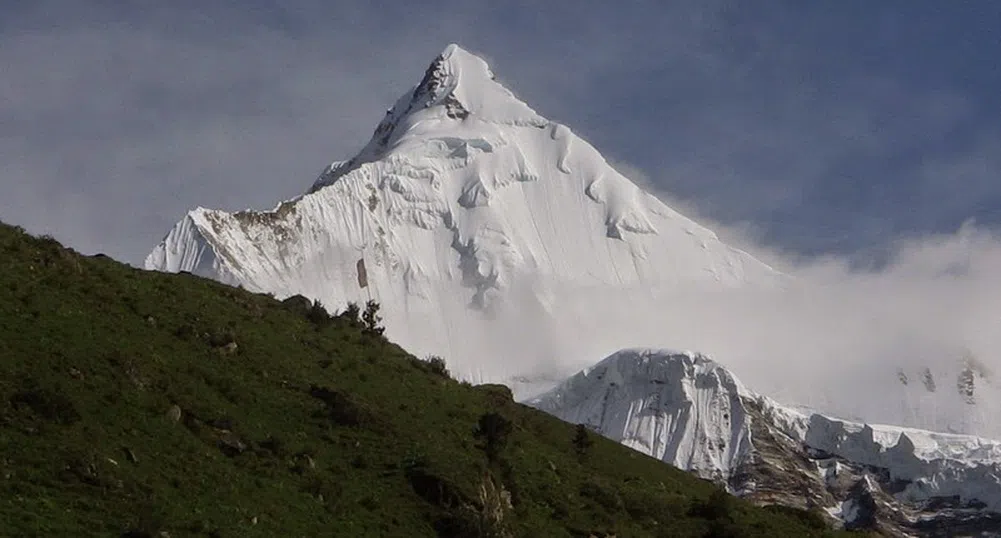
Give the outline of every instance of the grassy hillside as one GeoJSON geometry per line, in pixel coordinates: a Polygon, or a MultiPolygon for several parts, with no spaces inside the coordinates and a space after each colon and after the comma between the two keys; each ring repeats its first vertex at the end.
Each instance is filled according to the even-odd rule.
{"type": "Polygon", "coordinates": [[[758,509],[715,491],[710,484],[602,438],[580,452],[574,447],[575,427],[513,402],[504,386],[472,386],[451,380],[432,364],[408,355],[350,313],[331,317],[306,302],[275,300],[188,275],[167,275],[136,270],[103,257],[81,257],[50,239],[30,237],[17,229],[0,225],[0,534],[7,536],[198,536],[220,537],[285,536],[540,536],[823,536],[814,515],[794,511],[758,509]]]}

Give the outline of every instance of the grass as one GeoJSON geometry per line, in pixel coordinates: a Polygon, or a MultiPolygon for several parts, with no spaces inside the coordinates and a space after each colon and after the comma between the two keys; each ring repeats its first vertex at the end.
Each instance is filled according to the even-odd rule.
{"type": "Polygon", "coordinates": [[[372,330],[352,312],[331,317],[305,299],[280,301],[189,275],[169,275],[134,269],[104,257],[82,257],[49,238],[37,238],[0,224],[0,534],[8,536],[281,536],[420,537],[508,536],[571,537],[834,536],[810,513],[759,508],[720,493],[709,483],[605,439],[595,438],[584,451],[575,448],[576,427],[514,402],[505,387],[490,385],[476,387],[450,379],[442,363],[416,359],[372,330]]]}

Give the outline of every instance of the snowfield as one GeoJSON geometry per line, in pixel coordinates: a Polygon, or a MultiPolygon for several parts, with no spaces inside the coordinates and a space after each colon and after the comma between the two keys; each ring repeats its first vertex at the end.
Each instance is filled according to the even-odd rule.
{"type": "MultiPolygon", "coordinates": [[[[731,370],[767,394],[843,416],[931,429],[1001,436],[1001,424],[994,418],[1001,403],[1001,388],[982,365],[964,363],[959,351],[901,321],[891,304],[878,301],[843,303],[722,242],[714,232],[682,215],[616,171],[594,148],[565,125],[547,120],[497,82],[484,60],[452,44],[428,66],[420,83],[404,93],[380,121],[367,145],[354,157],[327,165],[304,193],[264,211],[229,212],[198,207],[183,217],[145,259],[146,269],[189,272],[281,298],[297,294],[320,300],[330,311],[370,299],[380,302],[388,336],[418,356],[441,355],[456,376],[472,381],[508,383],[520,399],[540,394],[593,360],[630,346],[681,347],[727,357],[731,370]],[[367,273],[367,288],[359,285],[359,260],[367,273]],[[884,349],[897,353],[893,357],[873,356],[884,349]],[[874,340],[865,350],[851,343],[874,340]]],[[[917,302],[907,311],[937,310],[939,302],[917,302]]]]}
{"type": "Polygon", "coordinates": [[[672,464],[730,484],[732,490],[768,502],[801,503],[798,487],[812,491],[810,501],[849,523],[867,518],[866,507],[885,506],[900,529],[927,517],[996,524],[968,511],[974,502],[1001,511],[1001,446],[994,440],[831,418],[832,414],[969,432],[1001,432],[995,416],[1001,393],[988,368],[971,357],[951,359],[948,346],[929,347],[905,325],[885,324],[886,341],[909,341],[914,355],[870,362],[848,344],[887,320],[865,310],[889,308],[878,302],[848,308],[720,240],[715,233],[674,210],[615,170],[595,149],[566,126],[546,119],[497,82],[484,60],[452,44],[430,64],[421,81],[398,99],[358,155],[326,166],[305,193],[265,211],[228,212],[197,207],[182,218],[144,260],[146,269],[192,273],[281,298],[301,294],[336,310],[350,302],[379,301],[388,336],[414,354],[444,356],[453,374],[468,381],[508,383],[517,398],[672,464]],[[732,360],[733,371],[774,395],[838,412],[825,414],[782,404],[747,389],[732,372],[699,353],[661,351],[661,345],[706,349],[732,360]],[[922,503],[947,499],[948,509],[927,515],[922,503]],[[804,335],[788,324],[797,315],[811,318],[804,335]],[[566,379],[583,365],[610,354],[607,359],[566,379]],[[781,293],[786,310],[777,311],[774,293],[781,293]],[[808,350],[822,339],[825,353],[808,350]],[[833,334],[830,319],[847,328],[833,334]],[[641,342],[655,349],[630,349],[641,342]]]}
{"type": "Polygon", "coordinates": [[[1001,442],[972,436],[948,434],[899,427],[856,423],[788,407],[748,390],[732,373],[702,354],[645,349],[628,349],[615,353],[594,366],[581,371],[548,392],[525,403],[572,423],[585,425],[611,439],[708,479],[727,481],[753,461],[759,448],[752,434],[753,420],[762,420],[771,433],[786,436],[802,446],[808,455],[819,460],[834,458],[866,468],[886,471],[886,480],[902,485],[893,495],[903,502],[918,503],[937,498],[959,497],[962,503],[977,501],[994,511],[1001,511],[1001,442]],[[755,419],[750,407],[761,409],[761,418],[755,419]]]}
{"type": "MultiPolygon", "coordinates": [[[[281,297],[302,294],[335,308],[372,298],[381,303],[387,327],[394,340],[418,354],[443,354],[456,374],[475,379],[498,381],[529,372],[512,370],[510,362],[472,358],[487,346],[466,343],[493,338],[494,328],[471,325],[474,319],[497,319],[508,305],[517,305],[515,317],[547,313],[552,289],[722,287],[771,282],[779,273],[745,253],[722,243],[713,232],[679,214],[614,170],[592,146],[561,124],[544,119],[497,82],[483,60],[452,44],[433,62],[420,84],[403,95],[378,126],[370,143],[352,160],[331,163],[305,195],[283,202],[271,211],[230,213],[199,208],[184,217],[144,261],[147,269],[190,272],[281,297]],[[356,263],[364,258],[370,287],[359,288],[356,263]]],[[[525,365],[543,358],[540,354],[524,360],[525,365]]]]}

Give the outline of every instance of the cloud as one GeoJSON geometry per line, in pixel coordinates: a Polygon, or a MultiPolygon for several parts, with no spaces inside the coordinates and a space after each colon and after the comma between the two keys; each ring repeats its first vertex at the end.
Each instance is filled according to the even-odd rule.
{"type": "MultiPolygon", "coordinates": [[[[994,293],[1001,270],[1001,237],[969,223],[956,232],[900,242],[887,263],[879,269],[859,270],[844,258],[834,256],[804,263],[787,259],[793,279],[780,288],[715,290],[653,289],[590,291],[561,290],[552,298],[553,316],[544,330],[535,331],[536,321],[515,332],[493,335],[501,342],[515,334],[523,345],[528,340],[553,355],[538,362],[538,375],[557,378],[592,364],[607,354],[626,347],[658,347],[706,352],[734,372],[752,389],[789,404],[803,405],[835,415],[869,421],[1001,437],[995,411],[1001,403],[1001,381],[994,376],[1001,371],[1001,334],[995,328],[1001,316],[1001,302],[994,293]],[[970,405],[957,386],[959,375],[970,364],[976,364],[974,404],[970,405]],[[927,369],[937,387],[930,393],[923,381],[927,369]]],[[[519,303],[512,311],[521,312],[526,308],[519,303]]]]}
{"type": "Polygon", "coordinates": [[[385,108],[418,77],[440,44],[418,43],[406,51],[406,35],[382,40],[378,59],[355,49],[361,30],[332,32],[329,37],[305,39],[238,17],[217,28],[170,10],[145,15],[79,11],[55,14],[43,7],[31,13],[41,22],[22,31],[0,34],[0,63],[7,73],[1,85],[3,126],[0,130],[3,196],[0,200],[0,218],[38,233],[48,232],[83,252],[101,251],[136,264],[186,211],[200,205],[229,209],[266,208],[304,191],[328,161],[349,156],[364,144],[385,108]]]}
{"type": "MultiPolygon", "coordinates": [[[[346,158],[364,144],[385,108],[419,79],[430,59],[451,41],[487,55],[500,79],[542,114],[569,125],[602,151],[647,170],[655,190],[691,207],[691,212],[779,249],[811,255],[881,248],[900,235],[948,230],[974,215],[986,226],[997,224],[1001,193],[996,164],[997,117],[973,89],[945,84],[928,65],[920,85],[905,78],[906,73],[843,59],[856,52],[856,42],[796,30],[829,18],[825,31],[839,24],[836,15],[805,10],[752,10],[723,0],[716,2],[639,2],[623,6],[442,1],[377,7],[368,4],[303,2],[287,8],[263,2],[182,8],[180,4],[119,3],[78,6],[52,0],[14,9],[0,35],[0,62],[6,74],[0,85],[0,153],[5,195],[0,202],[0,217],[39,232],[49,232],[83,251],[102,251],[135,264],[186,210],[198,205],[228,209],[265,208],[301,192],[328,161],[346,158]]],[[[919,50],[903,64],[920,63],[919,50]]]]}
{"type": "MultiPolygon", "coordinates": [[[[554,2],[505,5],[487,2],[402,3],[392,7],[365,4],[304,2],[293,9],[256,2],[183,8],[146,2],[87,5],[50,1],[7,13],[0,32],[0,220],[47,232],[86,253],[101,251],[136,265],[187,209],[200,205],[225,209],[268,208],[305,190],[327,162],[348,157],[365,143],[385,108],[419,79],[431,58],[452,41],[489,55],[495,74],[543,115],[567,124],[616,161],[616,167],[731,242],[798,276],[797,284],[782,292],[670,295],[555,296],[562,318],[492,333],[497,350],[515,340],[528,365],[541,353],[587,364],[620,347],[643,344],[711,351],[757,389],[844,412],[891,419],[903,416],[885,380],[926,411],[939,402],[894,381],[897,368],[936,367],[946,387],[957,357],[967,347],[997,371],[1000,352],[993,325],[1001,313],[992,297],[1001,251],[990,229],[1001,221],[998,108],[981,87],[962,85],[966,77],[983,81],[995,57],[945,67],[925,61],[924,54],[941,53],[927,32],[897,45],[909,53],[900,57],[861,38],[876,37],[825,13],[745,8],[734,2],[636,2],[627,7],[554,2]],[[982,224],[949,234],[972,215],[982,224]]],[[[938,426],[971,427],[966,407],[951,401],[949,412],[928,412],[938,426]]]]}
{"type": "Polygon", "coordinates": [[[488,55],[498,76],[542,113],[593,133],[599,124],[586,121],[593,111],[618,110],[619,95],[607,100],[606,92],[629,87],[607,82],[648,66],[718,63],[702,44],[718,5],[682,3],[668,7],[642,2],[628,9],[557,4],[500,7],[488,2],[444,2],[376,8],[368,4],[307,2],[288,9],[265,3],[198,5],[197,9],[139,3],[75,6],[50,0],[12,9],[9,20],[21,21],[0,33],[0,62],[6,73],[0,85],[0,148],[5,196],[0,199],[0,217],[37,233],[47,232],[84,252],[100,251],[136,264],[185,211],[199,205],[228,209],[267,208],[304,190],[327,162],[348,157],[364,144],[385,108],[419,79],[434,54],[453,41],[488,55]],[[631,31],[631,41],[619,38],[631,31]]]}

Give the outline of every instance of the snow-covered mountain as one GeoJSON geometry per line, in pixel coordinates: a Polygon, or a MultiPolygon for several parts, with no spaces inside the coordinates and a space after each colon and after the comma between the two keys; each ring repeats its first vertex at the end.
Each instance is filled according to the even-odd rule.
{"type": "Polygon", "coordinates": [[[548,392],[527,402],[568,422],[584,424],[600,434],[679,467],[728,485],[733,492],[759,502],[822,508],[849,527],[871,527],[902,535],[939,535],[946,528],[948,535],[1001,536],[1001,442],[976,437],[846,421],[783,405],[749,390],[729,371],[701,354],[630,348],[616,353],[592,367],[581,371],[548,392]]]}
{"type": "MultiPolygon", "coordinates": [[[[846,326],[843,342],[855,341],[850,328],[865,316],[822,300],[748,254],[724,244],[712,231],[681,215],[616,171],[592,146],[561,124],[545,119],[496,81],[485,61],[452,44],[431,63],[419,84],[404,93],[379,123],[371,140],[355,157],[329,165],[303,194],[266,211],[231,212],[198,208],[185,215],[145,259],[148,270],[186,271],[282,298],[297,294],[320,300],[331,310],[372,298],[381,304],[388,336],[417,355],[443,355],[453,373],[471,381],[508,383],[519,398],[536,395],[583,366],[576,358],[602,356],[629,345],[681,346],[731,357],[733,370],[767,393],[846,415],[933,429],[1001,435],[994,411],[1001,402],[1001,388],[983,365],[950,349],[939,350],[915,341],[914,352],[870,361],[849,361],[855,349],[833,343],[832,328],[846,326]],[[789,319],[807,314],[809,334],[796,334],[789,319]],[[811,354],[812,341],[827,342],[811,354]]],[[[914,336],[887,331],[887,338],[905,342],[914,336]]]]}
{"type": "Polygon", "coordinates": [[[302,294],[334,308],[371,298],[380,302],[389,336],[415,353],[444,355],[455,373],[480,380],[503,381],[520,374],[539,375],[537,365],[561,354],[545,342],[556,298],[586,291],[722,288],[751,284],[769,285],[779,274],[762,262],[721,242],[713,232],[681,215],[616,171],[592,146],[561,124],[545,119],[497,82],[484,60],[452,44],[431,63],[419,85],[403,94],[380,122],[370,142],[354,158],[329,165],[306,193],[267,211],[230,212],[200,208],[190,211],[146,258],[145,268],[171,272],[186,271],[281,297],[302,294]]]}
{"type": "MultiPolygon", "coordinates": [[[[304,193],[269,210],[229,212],[198,207],[183,217],[145,259],[146,269],[176,272],[185,271],[282,298],[302,294],[337,310],[349,302],[379,301],[389,337],[414,353],[444,355],[452,372],[469,380],[509,383],[520,399],[552,387],[580,366],[576,357],[593,357],[641,342],[653,345],[727,343],[727,351],[741,351],[763,325],[746,324],[734,329],[714,319],[758,319],[776,287],[791,293],[795,312],[810,312],[796,301],[812,301],[783,275],[748,254],[723,243],[713,232],[680,214],[618,172],[596,150],[567,127],[542,117],[498,83],[483,60],[452,44],[429,65],[422,80],[389,109],[366,146],[353,158],[328,165],[304,193]]],[[[852,526],[875,518],[894,529],[927,530],[939,525],[976,529],[1001,519],[975,508],[976,503],[1001,511],[999,444],[984,439],[839,420],[778,404],[745,388],[732,373],[700,355],[635,350],[618,353],[531,402],[571,422],[580,422],[641,451],[728,484],[735,491],[762,502],[820,506],[852,526]]],[[[992,431],[991,404],[1001,399],[988,369],[971,357],[955,364],[943,361],[866,364],[864,374],[844,368],[846,353],[796,359],[789,347],[778,345],[763,364],[738,356],[741,374],[755,383],[773,382],[768,391],[790,388],[799,401],[862,412],[878,411],[898,422],[969,431],[992,431]],[[846,388],[867,397],[867,406],[846,400],[846,388]],[[797,392],[790,380],[823,380],[797,392]]]]}

